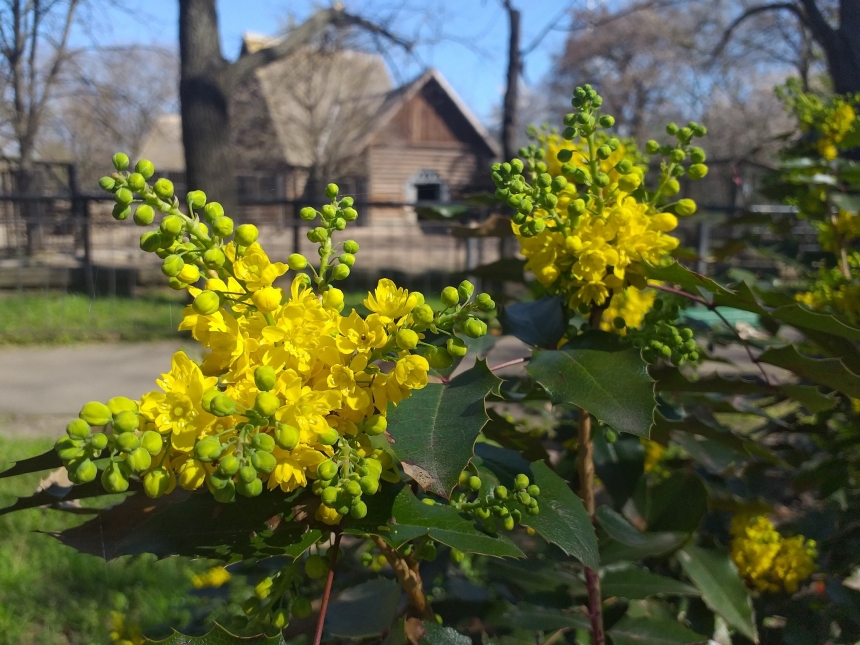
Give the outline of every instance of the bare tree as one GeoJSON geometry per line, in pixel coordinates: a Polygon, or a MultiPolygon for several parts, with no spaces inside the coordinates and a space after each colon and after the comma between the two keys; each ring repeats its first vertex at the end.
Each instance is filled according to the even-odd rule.
{"type": "MultiPolygon", "coordinates": [[[[11,125],[19,159],[17,182],[18,192],[27,193],[34,189],[33,163],[37,140],[44,121],[47,107],[55,89],[68,53],[68,41],[77,12],[81,4],[80,0],[4,0],[0,6],[0,47],[3,65],[2,73],[6,98],[2,106],[4,120],[11,125]]],[[[41,229],[32,210],[26,207],[21,211],[27,222],[29,253],[41,249],[41,229]]]]}

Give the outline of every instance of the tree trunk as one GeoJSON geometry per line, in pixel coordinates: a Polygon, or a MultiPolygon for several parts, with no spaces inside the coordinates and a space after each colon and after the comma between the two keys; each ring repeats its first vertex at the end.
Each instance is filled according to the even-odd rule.
{"type": "Polygon", "coordinates": [[[180,0],[179,34],[180,44],[180,99],[187,188],[203,190],[210,201],[220,201],[228,213],[235,214],[237,205],[236,182],[230,146],[229,103],[231,80],[228,71],[229,65],[221,53],[215,0],[180,0]]]}
{"type": "Polygon", "coordinates": [[[517,146],[516,147],[518,119],[518,83],[521,70],[520,31],[520,12],[507,4],[510,31],[509,36],[509,47],[506,86],[503,105],[502,134],[503,161],[509,161],[516,156],[517,146]]]}
{"type": "Polygon", "coordinates": [[[834,37],[824,48],[835,93],[840,94],[852,94],[860,92],[860,32],[849,33],[844,27],[834,33],[834,37]]]}

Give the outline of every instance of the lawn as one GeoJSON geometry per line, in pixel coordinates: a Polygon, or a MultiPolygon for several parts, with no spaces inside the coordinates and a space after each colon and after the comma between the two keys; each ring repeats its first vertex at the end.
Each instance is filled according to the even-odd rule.
{"type": "MultiPolygon", "coordinates": [[[[183,626],[201,615],[208,615],[213,600],[204,592],[192,594],[191,576],[212,566],[211,562],[176,557],[158,561],[150,556],[122,559],[108,563],[99,558],[80,554],[48,535],[36,531],[53,532],[81,523],[93,516],[43,509],[31,509],[0,516],[0,641],[5,645],[106,645],[112,642],[110,634],[115,613],[123,616],[129,626],[139,625],[148,636],[169,635],[168,625],[183,626]]],[[[16,440],[0,437],[0,473],[15,459],[35,455],[51,447],[50,440],[16,440]]],[[[28,496],[34,491],[43,473],[0,480],[0,509],[14,503],[16,496],[28,496]]]]}

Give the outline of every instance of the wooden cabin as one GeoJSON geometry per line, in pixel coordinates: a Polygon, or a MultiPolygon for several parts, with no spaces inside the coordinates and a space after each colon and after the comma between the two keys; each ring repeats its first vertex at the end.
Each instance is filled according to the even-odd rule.
{"type": "MultiPolygon", "coordinates": [[[[237,87],[231,99],[231,135],[235,153],[239,197],[245,204],[269,201],[320,203],[326,182],[338,182],[343,193],[354,196],[358,204],[377,204],[363,211],[363,222],[417,220],[415,205],[447,203],[473,192],[494,190],[487,168],[500,153],[496,142],[437,70],[431,69],[403,86],[394,88],[382,57],[358,51],[311,48],[258,70],[237,87]]],[[[152,160],[157,168],[183,186],[184,169],[179,118],[168,114],[158,122],[144,144],[141,156],[152,160]]],[[[245,206],[245,219],[262,223],[293,218],[297,209],[260,204],[245,206]]],[[[246,35],[242,54],[270,45],[271,38],[246,35]]]]}

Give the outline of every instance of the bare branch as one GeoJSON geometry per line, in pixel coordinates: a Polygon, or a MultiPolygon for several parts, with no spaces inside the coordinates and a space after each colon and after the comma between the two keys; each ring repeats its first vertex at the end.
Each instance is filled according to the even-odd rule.
{"type": "Polygon", "coordinates": [[[755,6],[745,11],[728,26],[724,32],[720,42],[712,53],[712,59],[720,55],[732,37],[734,30],[749,18],[758,14],[766,12],[783,10],[792,12],[797,16],[801,23],[808,26],[806,18],[804,14],[798,6],[790,2],[784,2],[755,6]]]}
{"type": "Polygon", "coordinates": [[[803,8],[806,17],[801,19],[810,30],[814,38],[825,51],[833,44],[832,39],[835,30],[830,26],[815,1],[816,0],[799,0],[803,8]]]}

